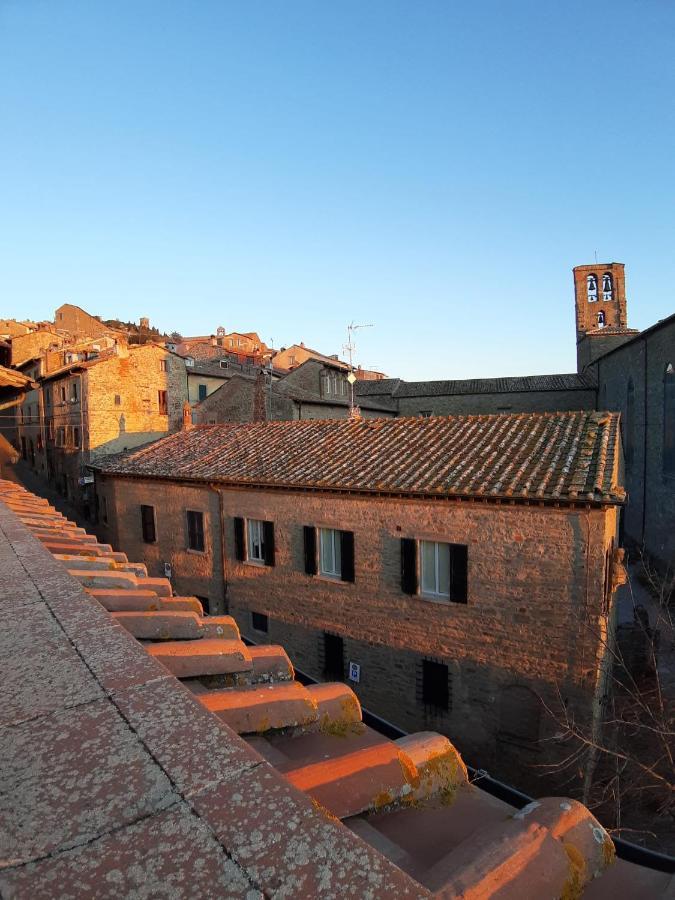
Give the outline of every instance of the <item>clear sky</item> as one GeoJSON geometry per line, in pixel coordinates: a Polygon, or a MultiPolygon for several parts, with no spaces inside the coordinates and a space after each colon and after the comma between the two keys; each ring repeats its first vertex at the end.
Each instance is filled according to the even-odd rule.
{"type": "Polygon", "coordinates": [[[313,0],[184,0],[0,0],[0,317],[47,318],[66,300],[106,318],[136,319],[145,314],[160,328],[190,334],[253,329],[277,347],[301,340],[327,353],[340,352],[350,320],[376,326],[357,334],[357,362],[408,378],[450,378],[571,371],[576,367],[571,266],[599,260],[626,262],[630,324],[641,329],[675,311],[675,4],[669,0],[408,0],[313,0]]]}

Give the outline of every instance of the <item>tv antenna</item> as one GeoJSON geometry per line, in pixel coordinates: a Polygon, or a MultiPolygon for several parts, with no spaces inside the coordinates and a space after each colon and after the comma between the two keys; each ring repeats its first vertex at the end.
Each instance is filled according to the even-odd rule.
{"type": "Polygon", "coordinates": [[[373,323],[363,324],[356,324],[352,321],[347,327],[348,339],[347,343],[342,348],[348,353],[349,365],[349,372],[347,379],[350,385],[350,416],[355,415],[354,390],[354,383],[357,380],[353,370],[353,353],[355,346],[353,339],[353,335],[355,331],[360,329],[374,327],[373,323]]]}

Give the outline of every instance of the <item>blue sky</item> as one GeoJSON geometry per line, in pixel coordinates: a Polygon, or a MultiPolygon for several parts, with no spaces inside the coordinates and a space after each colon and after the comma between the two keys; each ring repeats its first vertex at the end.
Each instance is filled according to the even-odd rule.
{"type": "Polygon", "coordinates": [[[147,314],[160,328],[190,334],[253,329],[277,347],[301,340],[327,353],[340,352],[350,320],[375,324],[357,335],[357,361],[406,378],[450,378],[571,371],[576,367],[571,266],[595,260],[626,262],[630,325],[643,328],[675,311],[675,4],[667,0],[430,2],[198,0],[0,0],[0,316],[47,318],[60,303],[70,301],[104,317],[134,319],[147,314]]]}

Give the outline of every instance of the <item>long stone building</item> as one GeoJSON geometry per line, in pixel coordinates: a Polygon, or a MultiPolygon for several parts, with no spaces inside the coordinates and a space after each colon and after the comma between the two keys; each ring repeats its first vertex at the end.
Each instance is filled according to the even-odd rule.
{"type": "Polygon", "coordinates": [[[612,632],[614,558],[623,499],[618,415],[580,412],[471,417],[303,421],[196,427],[96,466],[97,495],[106,515],[101,537],[146,563],[151,574],[170,574],[178,590],[199,596],[212,613],[231,612],[244,634],[257,641],[282,642],[311,677],[350,678],[362,704],[403,728],[430,728],[451,735],[467,758],[527,787],[538,784],[535,767],[557,755],[556,741],[542,742],[556,727],[542,715],[541,698],[553,706],[562,698],[580,718],[599,717],[605,659],[612,632]]]}

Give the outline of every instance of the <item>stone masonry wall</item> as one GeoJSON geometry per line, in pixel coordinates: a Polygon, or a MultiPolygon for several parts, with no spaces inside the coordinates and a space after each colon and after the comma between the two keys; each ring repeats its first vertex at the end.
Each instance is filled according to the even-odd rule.
{"type": "MultiPolygon", "coordinates": [[[[603,602],[605,554],[618,529],[615,510],[590,510],[347,497],[325,494],[223,490],[223,501],[227,608],[250,638],[284,643],[299,668],[321,679],[323,632],[338,634],[345,640],[345,658],[361,664],[362,681],[354,686],[364,706],[406,729],[432,727],[451,736],[468,759],[506,777],[522,769],[523,748],[503,741],[504,692],[514,687],[524,690],[539,710],[539,694],[550,703],[558,701],[557,687],[580,716],[590,716],[601,649],[594,632],[603,602]],[[406,596],[400,586],[400,538],[427,538],[469,545],[469,597],[466,605],[406,596]],[[351,584],[304,574],[302,525],[336,527],[355,531],[355,583],[351,584]],[[275,522],[276,565],[271,567],[235,562],[233,519],[236,515],[275,522]],[[419,705],[420,666],[424,657],[449,665],[452,701],[448,713],[437,714],[419,705]],[[270,616],[270,631],[266,639],[252,629],[251,611],[270,616]]],[[[109,514],[119,523],[109,539],[133,558],[149,561],[152,572],[160,575],[159,560],[173,560],[176,589],[193,592],[214,571],[209,597],[222,591],[220,534],[211,534],[211,551],[205,555],[185,554],[184,510],[197,502],[198,489],[212,528],[218,528],[212,491],[202,488],[107,477],[100,489],[108,495],[109,514]],[[150,549],[140,541],[140,502],[158,506],[162,516],[157,545],[150,549]]],[[[535,750],[528,743],[523,750],[539,763],[552,755],[553,745],[535,750]]]]}
{"type": "Polygon", "coordinates": [[[116,356],[87,369],[87,386],[85,416],[88,422],[89,448],[92,460],[157,439],[181,428],[183,404],[187,399],[186,363],[179,357],[153,344],[131,349],[127,356],[116,356]],[[167,391],[168,415],[160,414],[158,391],[167,391]],[[166,362],[166,371],[162,371],[161,362],[166,362]],[[121,399],[118,405],[116,395],[121,399]]]}
{"type": "Polygon", "coordinates": [[[663,474],[664,374],[667,363],[675,364],[675,321],[670,321],[597,361],[599,407],[621,412],[624,450],[628,449],[625,468],[628,497],[624,524],[626,537],[640,548],[643,544],[646,551],[664,566],[675,564],[675,478],[663,474]],[[634,410],[632,420],[632,436],[626,433],[631,424],[627,408],[629,379],[633,382],[634,410]]]}

